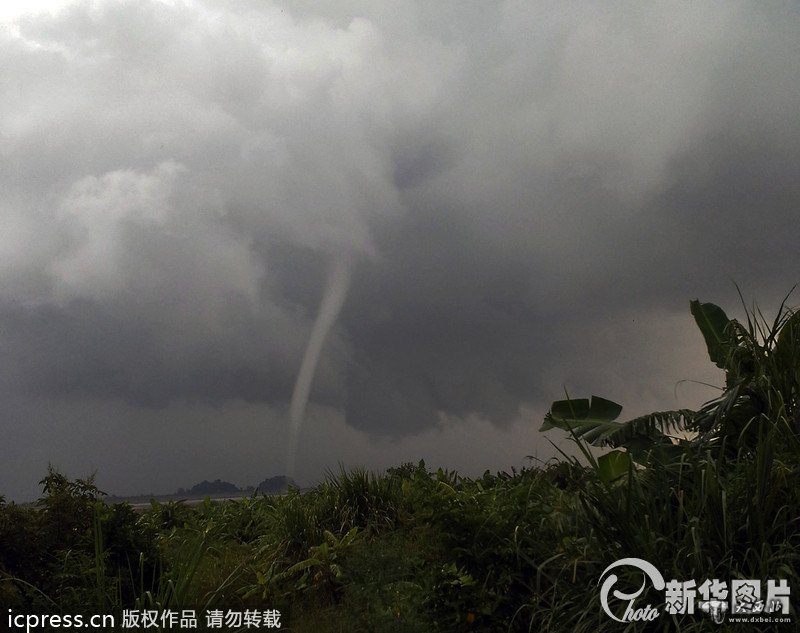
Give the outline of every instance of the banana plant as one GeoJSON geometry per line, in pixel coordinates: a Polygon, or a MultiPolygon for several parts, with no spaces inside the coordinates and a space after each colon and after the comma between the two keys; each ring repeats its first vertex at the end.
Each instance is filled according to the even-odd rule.
{"type": "Polygon", "coordinates": [[[595,395],[588,399],[568,399],[554,402],[539,431],[557,428],[568,431],[574,438],[595,446],[618,449],[598,459],[601,475],[611,479],[621,476],[630,466],[630,459],[643,465],[655,455],[664,458],[679,454],[679,444],[688,442],[708,448],[728,445],[729,449],[737,450],[748,443],[757,432],[757,425],[765,420],[786,424],[790,444],[797,448],[800,431],[800,313],[786,308],[787,295],[781,304],[776,318],[770,324],[756,308],[749,312],[746,325],[728,317],[719,306],[694,300],[690,302],[690,310],[704,338],[710,360],[725,371],[726,383],[721,396],[706,403],[697,411],[686,409],[655,412],[623,422],[617,421],[623,406],[595,395]],[[685,432],[694,433],[693,440],[685,439],[685,432]],[[681,436],[669,435],[676,432],[683,432],[681,436]]]}
{"type": "Polygon", "coordinates": [[[692,301],[691,306],[692,312],[704,338],[712,362],[725,371],[725,387],[720,397],[705,403],[695,416],[694,427],[700,434],[697,441],[706,444],[720,444],[726,441],[731,449],[738,449],[754,443],[760,424],[779,424],[787,428],[786,438],[791,444],[797,440],[796,434],[800,432],[800,312],[786,308],[787,296],[782,302],[774,321],[768,322],[757,308],[749,311],[746,324],[730,318],[716,305],[692,301]]]}
{"type": "Polygon", "coordinates": [[[598,447],[608,447],[625,450],[615,450],[597,459],[601,478],[611,481],[625,474],[631,466],[631,460],[643,465],[656,454],[665,459],[676,453],[676,446],[669,432],[689,429],[695,413],[689,410],[655,412],[623,422],[616,421],[624,407],[612,401],[598,396],[593,396],[589,399],[568,399],[554,402],[539,431],[545,431],[555,428],[566,430],[576,439],[598,447]]]}

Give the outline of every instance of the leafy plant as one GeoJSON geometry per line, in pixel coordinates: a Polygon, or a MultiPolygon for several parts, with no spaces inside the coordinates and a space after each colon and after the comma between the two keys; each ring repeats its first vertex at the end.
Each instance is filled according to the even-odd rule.
{"type": "Polygon", "coordinates": [[[705,404],[695,417],[693,428],[699,432],[701,442],[724,446],[734,453],[745,444],[754,444],[761,424],[786,425],[784,438],[794,450],[798,448],[797,436],[800,431],[800,313],[786,307],[787,296],[781,304],[777,316],[769,322],[757,307],[748,311],[746,325],[728,317],[719,306],[692,301],[691,309],[705,340],[711,361],[725,371],[726,383],[721,396],[705,404]]]}
{"type": "Polygon", "coordinates": [[[342,575],[341,558],[360,536],[358,528],[354,527],[340,538],[329,531],[324,532],[325,541],[318,545],[310,547],[307,558],[291,566],[287,571],[287,575],[300,575],[295,584],[295,589],[303,591],[309,589],[320,590],[331,595],[335,595],[339,588],[339,580],[342,575]]]}
{"type": "MultiPolygon", "coordinates": [[[[756,307],[748,314],[746,326],[728,316],[715,304],[690,301],[691,312],[705,340],[710,359],[726,373],[726,384],[721,396],[704,404],[699,411],[684,409],[651,413],[625,422],[617,422],[623,406],[595,395],[588,399],[567,399],[554,402],[539,431],[557,428],[568,431],[574,438],[596,446],[625,449],[634,461],[645,465],[652,457],[673,458],[682,454],[675,445],[688,440],[698,447],[727,447],[734,455],[740,447],[755,444],[759,424],[763,423],[786,427],[785,439],[794,449],[799,448],[800,420],[800,313],[787,308],[784,299],[774,320],[770,324],[756,307]],[[695,433],[691,441],[671,433],[695,433]]],[[[612,453],[597,460],[605,477],[614,479],[624,474],[629,465],[622,453],[612,453]]]]}

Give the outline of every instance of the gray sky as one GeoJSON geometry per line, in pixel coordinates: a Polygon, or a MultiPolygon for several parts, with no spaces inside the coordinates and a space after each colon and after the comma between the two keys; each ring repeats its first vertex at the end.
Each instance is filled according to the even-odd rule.
{"type": "Polygon", "coordinates": [[[72,477],[98,471],[99,486],[112,493],[167,492],[218,476],[245,486],[285,471],[289,400],[330,269],[339,258],[351,262],[352,282],[317,368],[297,459],[297,479],[309,484],[340,463],[379,469],[418,459],[471,474],[526,465],[526,456],[551,457],[560,435],[536,433],[551,400],[597,393],[625,404],[624,415],[700,404],[716,392],[677,381],[691,379],[721,384],[689,315],[688,300],[700,297],[741,316],[734,282],[769,314],[800,277],[800,11],[792,2],[354,2],[174,1],[12,3],[0,12],[0,494],[19,501],[36,497],[49,461],[72,477]]]}

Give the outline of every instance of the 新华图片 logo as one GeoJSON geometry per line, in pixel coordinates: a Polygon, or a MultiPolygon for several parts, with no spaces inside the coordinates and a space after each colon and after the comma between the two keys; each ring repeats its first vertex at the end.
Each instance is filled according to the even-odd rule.
{"type": "Polygon", "coordinates": [[[721,624],[727,617],[731,622],[790,623],[790,587],[785,579],[779,580],[767,579],[765,594],[762,599],[762,581],[754,579],[738,579],[728,582],[717,579],[707,579],[698,584],[696,580],[666,580],[653,564],[640,558],[624,558],[613,563],[604,570],[601,576],[600,600],[605,613],[614,620],[623,623],[654,621],[665,613],[669,615],[693,615],[697,610],[710,616],[714,622],[721,624]],[[617,574],[624,568],[641,573],[642,581],[638,589],[626,593],[614,587],[620,580],[617,574]],[[663,597],[656,605],[638,600],[649,588],[662,593],[663,597]]]}

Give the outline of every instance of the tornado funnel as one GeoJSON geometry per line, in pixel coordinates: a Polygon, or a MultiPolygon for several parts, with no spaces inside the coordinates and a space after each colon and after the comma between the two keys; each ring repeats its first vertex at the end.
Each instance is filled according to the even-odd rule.
{"type": "Polygon", "coordinates": [[[344,257],[334,259],[329,269],[322,299],[300,367],[292,395],[289,412],[290,425],[287,458],[288,475],[294,478],[299,441],[311,387],[318,363],[325,341],[341,310],[350,285],[352,265],[351,259],[344,257]]]}

